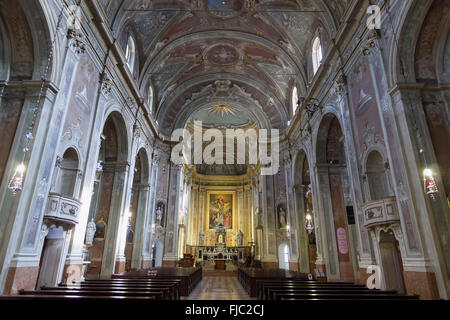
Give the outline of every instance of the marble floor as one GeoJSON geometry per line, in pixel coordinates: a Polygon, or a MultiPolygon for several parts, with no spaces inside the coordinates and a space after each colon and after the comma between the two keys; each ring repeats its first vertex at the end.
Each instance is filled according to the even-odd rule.
{"type": "Polygon", "coordinates": [[[237,277],[237,272],[221,271],[210,271],[203,273],[202,281],[196,287],[189,297],[181,297],[182,300],[252,300],[240,284],[237,277]]]}

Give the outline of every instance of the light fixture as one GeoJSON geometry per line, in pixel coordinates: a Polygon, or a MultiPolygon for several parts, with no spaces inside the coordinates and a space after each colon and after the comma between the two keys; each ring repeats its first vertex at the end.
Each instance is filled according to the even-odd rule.
{"type": "Polygon", "coordinates": [[[313,230],[314,229],[312,217],[310,213],[309,214],[309,210],[308,208],[307,213],[305,217],[306,223],[306,225],[305,225],[308,232],[308,234],[312,234],[311,233],[313,230]]]}
{"type": "Polygon", "coordinates": [[[433,172],[430,168],[425,168],[423,172],[424,178],[424,192],[428,195],[433,199],[435,199],[437,192],[438,194],[438,189],[435,181],[433,172]]]}

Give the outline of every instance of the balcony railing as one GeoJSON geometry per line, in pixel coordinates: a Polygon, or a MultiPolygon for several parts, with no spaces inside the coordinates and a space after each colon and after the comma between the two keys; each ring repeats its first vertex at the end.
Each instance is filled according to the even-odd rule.
{"type": "Polygon", "coordinates": [[[364,203],[362,207],[364,214],[364,225],[366,228],[381,224],[385,224],[397,222],[399,221],[399,217],[397,209],[396,199],[395,197],[391,197],[380,200],[371,201],[364,203]]]}
{"type": "Polygon", "coordinates": [[[47,218],[56,220],[70,224],[74,225],[78,224],[79,220],[79,214],[81,203],[76,200],[56,194],[50,194],[48,201],[47,209],[44,217],[47,218]]]}

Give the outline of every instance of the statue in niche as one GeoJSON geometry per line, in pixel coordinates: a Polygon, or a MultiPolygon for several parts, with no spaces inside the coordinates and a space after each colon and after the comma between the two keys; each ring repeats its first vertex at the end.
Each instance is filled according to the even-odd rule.
{"type": "Polygon", "coordinates": [[[202,231],[204,230],[200,231],[199,236],[199,245],[202,246],[203,246],[203,245],[205,238],[205,233],[202,231]]]}
{"type": "Polygon", "coordinates": [[[285,228],[286,226],[286,214],[283,207],[280,207],[279,212],[279,218],[280,226],[281,228],[285,228]]]}
{"type": "Polygon", "coordinates": [[[155,221],[157,226],[161,226],[162,220],[162,207],[160,204],[157,208],[156,213],[156,221],[155,221]]]}
{"type": "Polygon", "coordinates": [[[88,245],[92,245],[95,233],[96,233],[96,225],[93,218],[91,218],[91,221],[87,224],[86,235],[86,239],[85,243],[88,245]]]}
{"type": "Polygon", "coordinates": [[[237,242],[238,246],[243,246],[243,236],[244,236],[242,231],[240,229],[237,234],[237,242]]]}

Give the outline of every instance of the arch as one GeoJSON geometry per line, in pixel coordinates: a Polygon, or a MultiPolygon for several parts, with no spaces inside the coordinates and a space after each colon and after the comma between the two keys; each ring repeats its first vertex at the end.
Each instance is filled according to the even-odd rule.
{"type": "Polygon", "coordinates": [[[365,163],[365,174],[367,182],[368,188],[368,198],[371,200],[380,200],[386,198],[391,195],[391,193],[388,175],[386,171],[386,162],[383,157],[381,153],[373,149],[367,156],[365,163]]]}
{"type": "Polygon", "coordinates": [[[112,156],[114,161],[127,161],[129,152],[129,140],[127,127],[126,122],[124,118],[120,112],[115,109],[117,108],[112,108],[107,116],[105,121],[103,125],[103,134],[105,138],[103,141],[107,140],[109,138],[113,144],[114,148],[113,154],[112,156]],[[104,132],[106,128],[109,131],[104,132]]]}
{"type": "Polygon", "coordinates": [[[278,251],[279,269],[283,269],[288,270],[290,269],[289,266],[290,252],[289,247],[287,243],[281,243],[279,246],[278,251]]]}
{"type": "Polygon", "coordinates": [[[346,161],[345,156],[345,151],[344,136],[341,124],[337,116],[332,113],[326,113],[321,119],[316,138],[316,162],[322,164],[328,163],[337,164],[345,164],[346,161]]]}
{"type": "Polygon", "coordinates": [[[77,185],[79,166],[79,156],[77,152],[74,148],[68,148],[63,154],[59,168],[58,176],[55,188],[56,193],[57,193],[64,197],[78,198],[77,185]]]}
{"type": "Polygon", "coordinates": [[[321,217],[320,221],[325,224],[321,233],[324,239],[323,247],[327,248],[327,275],[330,279],[354,281],[358,274],[357,272],[356,249],[353,244],[349,239],[349,235],[354,225],[353,220],[350,224],[347,213],[347,207],[353,205],[350,189],[350,180],[347,168],[345,148],[345,140],[341,124],[337,115],[331,112],[326,112],[322,118],[319,125],[316,138],[316,154],[318,189],[319,204],[321,217]]]}

